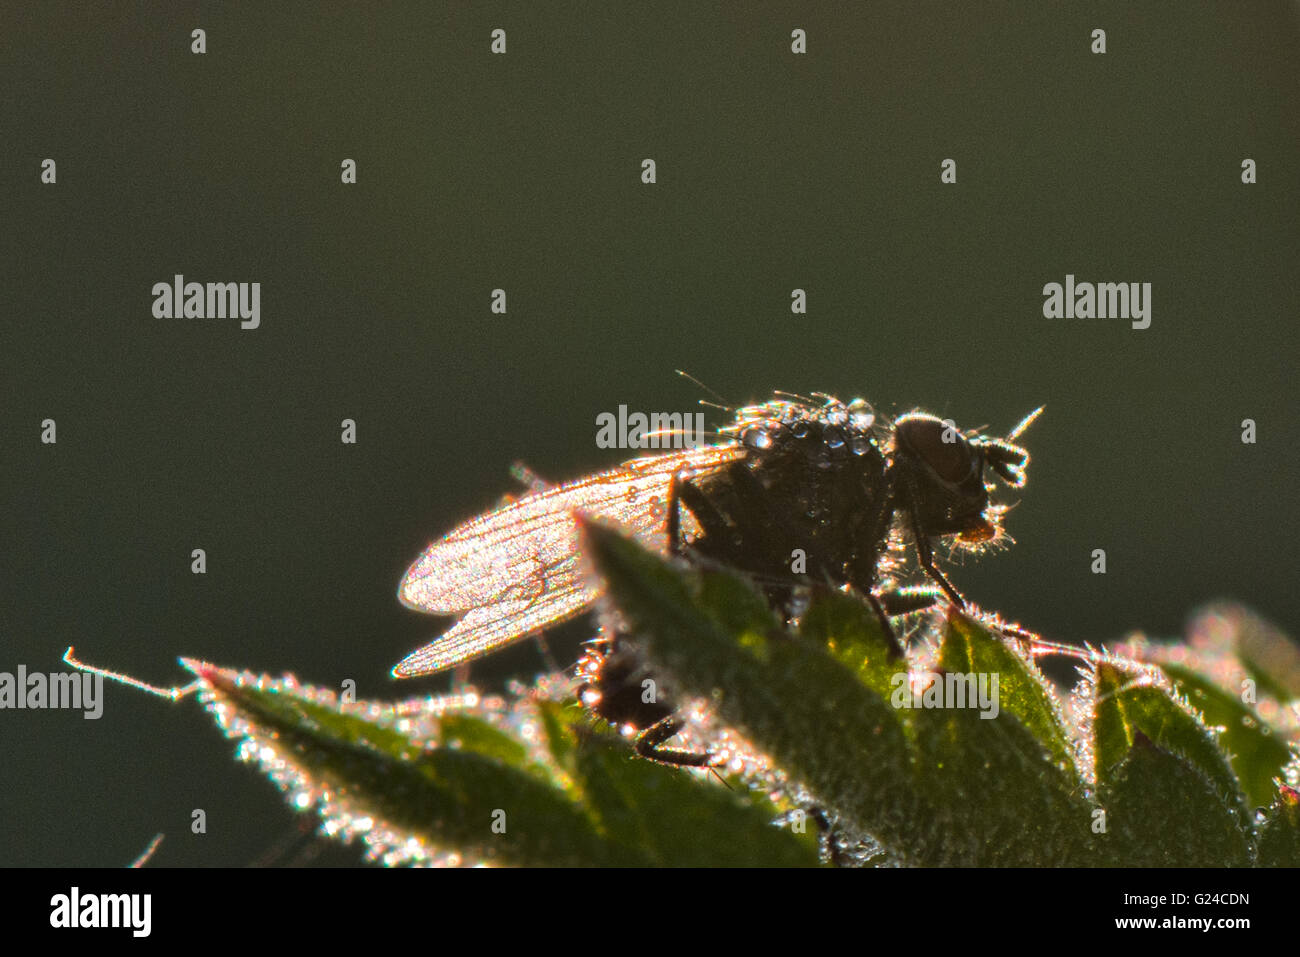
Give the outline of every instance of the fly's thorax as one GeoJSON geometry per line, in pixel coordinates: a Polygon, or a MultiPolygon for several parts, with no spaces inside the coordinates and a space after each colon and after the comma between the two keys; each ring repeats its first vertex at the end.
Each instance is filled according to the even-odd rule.
{"type": "Polygon", "coordinates": [[[846,404],[831,400],[820,406],[802,402],[776,401],[742,410],[732,429],[746,451],[745,459],[695,484],[706,501],[692,510],[705,531],[695,548],[702,555],[770,581],[813,580],[869,587],[874,580],[874,567],[888,532],[889,493],[882,435],[874,415],[863,401],[846,404]]]}
{"type": "Polygon", "coordinates": [[[880,436],[875,415],[862,399],[846,404],[833,400],[820,407],[794,402],[774,402],[744,410],[731,430],[737,434],[748,452],[747,460],[753,468],[801,466],[813,471],[837,471],[856,464],[865,471],[883,471],[885,461],[880,446],[880,436]]]}
{"type": "Polygon", "coordinates": [[[748,451],[745,465],[771,494],[771,505],[805,533],[815,535],[820,525],[843,522],[850,511],[872,510],[872,502],[884,495],[885,458],[875,424],[877,418],[864,406],[833,402],[821,407],[784,402],[766,417],[748,424],[740,437],[748,451]]]}

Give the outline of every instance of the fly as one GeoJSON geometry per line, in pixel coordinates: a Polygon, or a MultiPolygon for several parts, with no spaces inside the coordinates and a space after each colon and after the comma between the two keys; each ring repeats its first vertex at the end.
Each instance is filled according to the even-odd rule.
{"type": "MultiPolygon", "coordinates": [[[[615,522],[649,549],[727,565],[754,577],[775,607],[790,616],[800,587],[814,583],[847,586],[865,598],[891,637],[890,617],[933,604],[942,595],[961,609],[966,602],[935,562],[934,542],[975,548],[1001,537],[1004,507],[991,503],[992,476],[1014,489],[1024,485],[1029,454],[1015,442],[1042,409],[1028,415],[1003,439],[960,430],[951,422],[917,411],[889,421],[859,398],[847,404],[819,392],[813,399],[778,392],[771,401],[738,409],[716,445],[634,459],[617,468],[550,488],[537,488],[517,500],[465,522],[431,545],[409,569],[397,592],[402,603],[413,609],[460,618],[444,635],[408,656],[392,670],[397,678],[431,674],[491,652],[590,609],[602,587],[582,572],[575,512],[615,522]],[[892,591],[885,586],[891,535],[897,531],[910,541],[918,564],[934,585],[927,590],[892,591]]],[[[599,713],[601,700],[619,724],[625,711],[613,704],[642,669],[630,648],[615,637],[603,639],[580,668],[583,698],[599,713]]],[[[637,749],[648,756],[678,764],[703,764],[705,759],[657,748],[680,727],[667,704],[643,712],[628,711],[628,721],[643,731],[637,749]]]]}

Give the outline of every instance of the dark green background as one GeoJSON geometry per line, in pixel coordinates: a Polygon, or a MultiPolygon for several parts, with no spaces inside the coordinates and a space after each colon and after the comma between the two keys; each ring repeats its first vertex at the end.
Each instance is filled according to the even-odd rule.
{"type": "MultiPolygon", "coordinates": [[[[1104,641],[1137,629],[1173,636],[1196,605],[1221,595],[1243,600],[1293,632],[1300,620],[1293,552],[1297,435],[1295,427],[1300,18],[1295,3],[691,4],[160,4],[4,4],[0,188],[6,249],[0,264],[1,670],[54,669],[69,643],[88,659],[164,684],[180,680],[178,653],[333,685],[350,677],[369,698],[446,687],[446,678],[394,687],[387,671],[441,625],[397,605],[397,580],[427,542],[512,489],[507,467],[520,458],[548,478],[568,478],[627,458],[595,448],[595,415],[608,409],[691,410],[701,391],[673,373],[681,367],[737,403],[765,398],[773,388],[864,396],[890,414],[917,407],[1001,433],[1039,403],[1048,411],[1024,438],[1033,454],[1029,483],[1008,522],[1015,548],[950,571],[967,595],[1057,639],[1104,641]],[[151,286],[180,272],[197,281],[261,281],[263,324],[151,318],[151,286]],[[1042,319],[1042,286],[1070,272],[1082,280],[1152,282],[1153,323],[1042,319]],[[490,29],[508,30],[508,55],[488,54],[490,29]],[[42,418],[58,420],[58,446],[38,443],[42,418]],[[339,185],[342,158],[358,161],[359,185],[339,185]],[[42,158],[57,159],[58,186],[38,183],[42,158]],[[359,422],[359,445],[339,444],[342,418],[359,422]],[[208,575],[189,574],[191,548],[207,549],[208,575]],[[789,53],[791,28],[808,30],[809,54],[789,53]],[[488,311],[492,288],[508,290],[508,316],[488,311]],[[809,291],[809,315],[789,313],[794,287],[809,291]],[[939,162],[957,159],[958,185],[940,185],[939,162]],[[658,161],[658,185],[639,183],[642,158],[658,161]],[[207,29],[207,55],[188,52],[193,27],[207,29]],[[1243,157],[1259,163],[1258,185],[1239,182],[1243,157]],[[1258,445],[1240,443],[1242,418],[1258,421],[1258,445]],[[1108,54],[1089,52],[1092,28],[1107,29],[1108,54]],[[1109,574],[1088,572],[1095,547],[1107,549],[1109,574]]],[[[292,818],[271,785],[240,766],[200,710],[109,687],[102,720],[55,712],[0,712],[0,863],[123,865],[163,830],[157,864],[241,864],[275,854],[292,818]],[[207,809],[208,835],[188,833],[193,807],[207,809]]],[[[524,672],[539,662],[529,645],[503,654],[500,669],[524,672]]]]}

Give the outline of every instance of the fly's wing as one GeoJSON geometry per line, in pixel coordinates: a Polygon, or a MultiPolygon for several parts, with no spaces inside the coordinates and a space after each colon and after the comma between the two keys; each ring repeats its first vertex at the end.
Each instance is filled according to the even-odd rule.
{"type": "MultiPolygon", "coordinates": [[[[740,445],[726,444],[636,459],[616,469],[532,494],[462,524],[432,546],[410,567],[397,592],[405,606],[437,614],[461,616],[459,621],[435,641],[408,656],[392,670],[398,678],[434,673],[483,654],[585,611],[600,594],[600,584],[589,580],[580,567],[574,511],[615,521],[647,546],[666,552],[666,520],[672,480],[676,472],[707,473],[745,456],[740,445]]],[[[698,531],[689,512],[681,513],[684,531],[698,531]]]]}

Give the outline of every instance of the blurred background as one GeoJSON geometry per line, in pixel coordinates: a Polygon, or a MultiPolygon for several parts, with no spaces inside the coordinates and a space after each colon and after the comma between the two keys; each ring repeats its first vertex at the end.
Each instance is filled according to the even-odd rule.
{"type": "MultiPolygon", "coordinates": [[[[889,415],[919,408],[1000,434],[1041,403],[1047,411],[1023,438],[1034,459],[1007,525],[1013,548],[948,570],[969,597],[1057,640],[1107,642],[1136,631],[1172,638],[1207,600],[1238,599],[1296,635],[1300,614],[1293,564],[1300,159],[1300,17],[1295,3],[734,5],[686,2],[644,6],[405,3],[371,6],[170,4],[165,6],[4,3],[0,175],[6,252],[0,259],[0,671],[60,670],[63,650],[163,685],[184,681],[177,654],[276,673],[384,699],[446,689],[448,677],[394,684],[389,668],[447,624],[400,607],[394,593],[405,568],[433,538],[518,489],[507,471],[519,459],[549,480],[569,479],[634,456],[596,448],[595,416],[619,408],[690,412],[704,395],[680,367],[735,404],[764,399],[775,389],[865,397],[889,415]],[[189,280],[261,282],[261,328],[244,332],[234,320],[154,319],[152,285],[181,273],[189,280]],[[1152,323],[1042,317],[1044,284],[1078,281],[1152,283],[1152,323]],[[57,445],[39,443],[42,419],[57,420],[57,445]],[[206,549],[207,574],[190,574],[191,549],[206,549]],[[57,160],[57,186],[39,182],[44,158],[57,160]],[[808,291],[807,315],[790,313],[794,288],[808,291]],[[357,161],[357,185],[340,184],[340,163],[357,161]],[[357,421],[357,444],[339,442],[342,419],[357,421]],[[808,32],[808,54],[790,53],[794,28],[808,32]],[[506,30],[507,54],[490,54],[492,29],[506,30]],[[640,183],[642,159],[656,160],[658,183],[640,183]],[[508,313],[490,312],[492,289],[506,289],[508,313]],[[957,161],[957,184],[939,183],[944,159],[957,161]],[[1093,548],[1106,549],[1107,574],[1091,573],[1093,548]],[[1258,163],[1258,184],[1241,183],[1243,159],[1258,163]],[[206,30],[206,54],[190,53],[194,28],[206,30]],[[1244,418],[1257,422],[1257,444],[1240,441],[1244,418]],[[1106,30],[1106,54],[1091,53],[1095,28],[1106,30]]],[[[102,719],[55,711],[0,711],[0,864],[124,866],[161,830],[157,866],[302,862],[304,841],[275,788],[242,765],[202,711],[108,685],[102,719]],[[207,834],[189,833],[193,808],[207,811],[207,834]]],[[[473,669],[488,684],[541,667],[528,641],[473,669]]],[[[580,620],[554,638],[560,656],[590,631],[580,620]]],[[[361,852],[334,848],[313,861],[351,864],[361,852]]]]}

